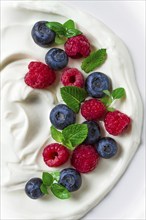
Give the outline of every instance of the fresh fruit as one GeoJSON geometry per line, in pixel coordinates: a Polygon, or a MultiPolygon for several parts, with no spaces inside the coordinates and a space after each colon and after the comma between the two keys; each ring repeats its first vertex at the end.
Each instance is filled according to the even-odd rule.
{"type": "Polygon", "coordinates": [[[46,26],[47,21],[40,21],[36,23],[35,24],[32,29],[31,34],[33,39],[35,43],[42,47],[49,47],[51,43],[53,43],[55,39],[56,34],[55,33],[55,32],[50,29],[46,26]]]}
{"type": "Polygon", "coordinates": [[[61,80],[64,86],[72,86],[83,87],[84,85],[84,78],[82,74],[78,69],[74,68],[68,68],[64,70],[61,77],[61,80]]]}
{"type": "Polygon", "coordinates": [[[72,168],[65,168],[67,169],[63,169],[60,173],[60,175],[59,184],[63,185],[69,192],[73,192],[78,190],[81,187],[82,181],[80,173],[76,170],[72,168]]]}
{"type": "Polygon", "coordinates": [[[30,197],[32,199],[37,199],[43,196],[44,195],[41,190],[40,188],[43,182],[42,181],[40,178],[33,178],[31,179],[26,183],[25,188],[25,192],[29,198],[30,197]]]}
{"type": "Polygon", "coordinates": [[[68,152],[67,148],[60,144],[56,143],[53,143],[49,145],[44,148],[43,152],[43,156],[44,162],[45,162],[47,166],[52,167],[57,167],[63,164],[68,160],[69,156],[69,150],[68,152]]]}
{"type": "Polygon", "coordinates": [[[100,98],[104,96],[105,95],[103,91],[104,90],[109,90],[111,89],[111,85],[110,80],[106,75],[100,72],[94,72],[88,76],[85,83],[85,88],[89,95],[89,96],[97,98],[100,98]]]}
{"type": "Polygon", "coordinates": [[[94,98],[95,99],[91,99],[87,100],[82,104],[81,109],[81,113],[83,117],[87,120],[97,120],[101,119],[104,115],[106,111],[106,107],[105,106],[101,101],[94,98]]]}
{"type": "Polygon", "coordinates": [[[103,158],[108,159],[114,156],[117,152],[117,144],[115,140],[109,137],[104,137],[100,139],[95,145],[97,151],[99,155],[103,158]]]}
{"type": "Polygon", "coordinates": [[[84,56],[82,57],[87,57],[90,53],[90,44],[88,40],[85,36],[81,34],[82,35],[80,35],[73,37],[69,38],[65,44],[65,50],[68,56],[74,58],[78,58],[84,56]]]}
{"type": "Polygon", "coordinates": [[[59,48],[54,48],[50,49],[47,53],[45,57],[45,61],[47,65],[51,67],[52,69],[57,70],[63,69],[63,68],[67,66],[68,62],[68,57],[65,51],[59,48]]]}
{"type": "Polygon", "coordinates": [[[73,165],[76,169],[78,171],[82,173],[87,173],[95,169],[99,159],[99,156],[95,149],[92,145],[87,145],[83,144],[81,145],[80,145],[74,150],[72,156],[71,161],[72,167],[73,165]]]}
{"type": "Polygon", "coordinates": [[[56,75],[54,71],[48,66],[40,62],[30,62],[30,64],[28,66],[29,71],[25,76],[24,80],[27,85],[33,88],[38,89],[42,89],[47,87],[51,85],[52,85],[56,78],[56,75]]]}
{"type": "Polygon", "coordinates": [[[123,113],[117,110],[113,112],[108,112],[105,117],[104,122],[105,127],[108,133],[115,136],[119,135],[124,132],[125,129],[127,128],[131,121],[130,117],[123,113]]]}
{"type": "Polygon", "coordinates": [[[94,121],[87,121],[83,122],[83,124],[87,124],[88,128],[88,133],[87,137],[84,142],[86,144],[95,144],[97,142],[101,135],[100,130],[100,128],[98,124],[94,121]]]}
{"type": "Polygon", "coordinates": [[[51,110],[50,116],[50,120],[51,122],[54,126],[55,127],[62,130],[63,129],[69,125],[72,124],[74,124],[76,120],[76,116],[74,112],[67,106],[64,104],[60,104],[56,106],[51,110]]]}

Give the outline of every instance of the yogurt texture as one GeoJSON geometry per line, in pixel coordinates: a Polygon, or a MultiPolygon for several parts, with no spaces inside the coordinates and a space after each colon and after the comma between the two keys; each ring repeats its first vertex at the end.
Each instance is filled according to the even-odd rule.
{"type": "MultiPolygon", "coordinates": [[[[3,201],[2,208],[2,219],[46,219],[55,220],[60,219],[67,220],[80,218],[101,201],[104,197],[114,186],[124,172],[137,149],[140,141],[142,122],[142,105],[138,90],[136,85],[133,66],[128,52],[122,41],[107,27],[101,22],[77,9],[72,9],[60,2],[40,1],[28,2],[3,2],[2,7],[2,71],[1,75],[2,119],[2,141],[1,145],[2,157],[2,197],[3,201]],[[84,33],[95,48],[106,48],[108,56],[106,63],[96,70],[107,74],[112,80],[113,88],[124,87],[126,91],[127,96],[124,102],[118,100],[113,106],[132,117],[132,127],[130,127],[126,134],[115,138],[119,146],[119,151],[117,156],[109,160],[101,159],[96,169],[92,173],[82,175],[83,184],[79,191],[72,193],[72,199],[62,201],[54,197],[51,193],[43,198],[36,201],[30,199],[25,195],[24,188],[26,182],[33,177],[40,177],[43,171],[50,171],[55,170],[46,166],[42,158],[42,151],[47,144],[54,142],[50,134],[50,126],[49,115],[51,110],[56,104],[63,103],[60,94],[60,72],[57,72],[57,80],[49,89],[41,90],[33,89],[27,86],[24,82],[24,76],[28,71],[27,67],[30,61],[39,61],[44,62],[45,55],[49,49],[45,49],[40,47],[34,43],[31,37],[31,31],[32,27],[37,21],[42,20],[65,22],[68,19],[73,19],[76,23],[79,29],[84,33]]],[[[70,59],[68,67],[75,67],[81,70],[81,59],[77,60],[70,59]]],[[[79,113],[77,123],[81,123],[84,120],[79,113]]],[[[70,166],[69,162],[63,166],[59,167],[59,170],[70,166]]],[[[84,74],[85,78],[88,75],[84,74]]]]}

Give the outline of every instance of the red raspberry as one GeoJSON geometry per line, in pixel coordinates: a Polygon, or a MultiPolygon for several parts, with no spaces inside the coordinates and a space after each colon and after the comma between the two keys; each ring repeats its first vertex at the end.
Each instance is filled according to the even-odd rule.
{"type": "Polygon", "coordinates": [[[90,44],[87,38],[83,35],[79,35],[74,37],[69,38],[65,44],[65,51],[69,57],[76,58],[82,57],[80,56],[87,57],[90,53],[90,44]]]}
{"type": "Polygon", "coordinates": [[[94,99],[87,100],[82,104],[81,109],[81,113],[83,117],[87,120],[97,120],[101,119],[104,115],[106,111],[106,108],[102,102],[94,98],[94,99]]]}
{"type": "Polygon", "coordinates": [[[73,165],[77,170],[78,171],[82,173],[86,173],[91,171],[95,169],[97,164],[99,160],[99,156],[96,151],[94,147],[91,145],[87,145],[81,144],[83,145],[78,146],[73,152],[71,160],[72,167],[73,165]]]}
{"type": "Polygon", "coordinates": [[[74,68],[68,68],[64,70],[61,77],[61,80],[64,86],[72,86],[83,87],[84,85],[84,78],[82,74],[78,69],[74,68]]]}
{"type": "Polygon", "coordinates": [[[105,127],[109,134],[111,134],[115,136],[120,135],[128,126],[131,120],[127,115],[121,112],[116,110],[117,111],[112,112],[108,112],[106,115],[105,120],[104,118],[105,127]]]}
{"type": "Polygon", "coordinates": [[[44,64],[40,62],[30,62],[30,64],[28,66],[29,72],[26,74],[24,79],[26,84],[32,88],[41,89],[45,88],[49,86],[55,81],[56,77],[55,73],[49,66],[44,64]]]}
{"type": "Polygon", "coordinates": [[[53,143],[49,145],[44,148],[43,154],[44,162],[50,167],[57,167],[63,164],[68,160],[69,156],[69,150],[68,152],[67,148],[60,144],[56,143],[53,143]]]}

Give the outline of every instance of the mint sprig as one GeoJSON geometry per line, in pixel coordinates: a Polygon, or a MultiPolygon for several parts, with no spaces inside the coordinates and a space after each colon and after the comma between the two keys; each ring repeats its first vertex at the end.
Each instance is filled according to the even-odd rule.
{"type": "Polygon", "coordinates": [[[52,192],[57,198],[62,199],[66,199],[70,198],[70,192],[63,186],[57,183],[55,183],[51,185],[51,190],[52,192]]]}
{"type": "Polygon", "coordinates": [[[85,99],[87,95],[86,91],[84,89],[73,86],[65,86],[60,89],[62,98],[65,103],[66,103],[68,107],[72,109],[75,113],[78,113],[80,108],[81,102],[83,102],[85,99]]]}
{"type": "Polygon", "coordinates": [[[63,129],[62,134],[60,131],[58,134],[58,130],[53,126],[51,126],[51,134],[54,140],[55,140],[60,143],[61,143],[67,147],[68,149],[73,150],[75,149],[75,147],[82,143],[86,138],[88,133],[88,128],[86,124],[72,124],[63,129]]]}
{"type": "Polygon", "coordinates": [[[111,92],[108,90],[103,90],[103,92],[104,92],[106,96],[104,96],[101,100],[106,106],[108,111],[112,111],[111,112],[115,110],[112,106],[111,108],[111,105],[115,100],[120,99],[126,96],[126,93],[124,88],[120,87],[115,89],[111,92]]]}
{"type": "Polygon", "coordinates": [[[107,57],[106,49],[99,49],[99,50],[92,52],[88,57],[84,59],[81,66],[82,70],[83,70],[87,73],[91,72],[92,71],[96,68],[102,65],[105,61],[107,57]]]}

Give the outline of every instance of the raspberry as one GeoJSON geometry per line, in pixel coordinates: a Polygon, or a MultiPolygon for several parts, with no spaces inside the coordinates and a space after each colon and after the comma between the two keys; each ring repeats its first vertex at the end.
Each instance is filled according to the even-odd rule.
{"type": "Polygon", "coordinates": [[[91,171],[95,169],[97,164],[99,160],[99,156],[95,149],[92,145],[87,145],[81,144],[83,145],[78,146],[74,151],[72,155],[71,162],[71,163],[76,169],[78,171],[82,173],[86,173],[91,171]]]}
{"type": "Polygon", "coordinates": [[[83,117],[87,120],[97,120],[101,119],[104,115],[106,111],[106,108],[102,102],[94,98],[94,99],[87,100],[82,104],[81,109],[81,113],[83,117]]]}
{"type": "Polygon", "coordinates": [[[79,35],[74,37],[69,38],[65,44],[65,51],[69,57],[76,58],[82,57],[80,56],[87,57],[90,53],[90,44],[87,38],[83,35],[79,35]]]}
{"type": "Polygon", "coordinates": [[[105,127],[109,134],[111,134],[115,136],[120,135],[128,126],[131,120],[130,117],[129,117],[125,114],[121,112],[116,110],[117,111],[112,112],[108,112],[106,115],[105,120],[104,118],[105,127]]]}
{"type": "Polygon", "coordinates": [[[64,86],[72,86],[83,87],[84,85],[84,78],[82,74],[78,69],[74,68],[68,68],[64,70],[61,77],[61,80],[64,86]]]}
{"type": "Polygon", "coordinates": [[[28,66],[29,72],[26,74],[24,79],[26,84],[32,88],[41,89],[45,88],[49,86],[55,81],[56,77],[55,72],[48,66],[40,62],[30,62],[30,64],[28,66]]]}
{"type": "Polygon", "coordinates": [[[45,147],[43,153],[44,162],[50,167],[57,167],[63,164],[68,160],[69,156],[69,152],[63,145],[56,143],[52,143],[54,144],[51,144],[45,147]]]}

